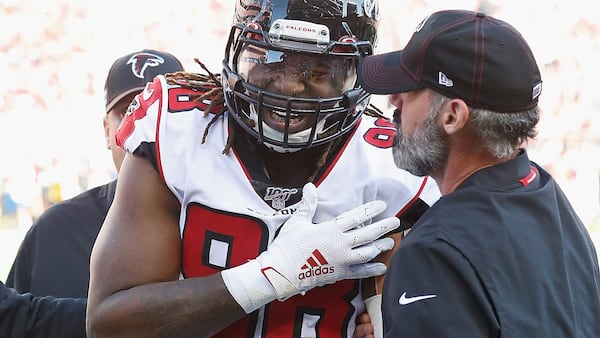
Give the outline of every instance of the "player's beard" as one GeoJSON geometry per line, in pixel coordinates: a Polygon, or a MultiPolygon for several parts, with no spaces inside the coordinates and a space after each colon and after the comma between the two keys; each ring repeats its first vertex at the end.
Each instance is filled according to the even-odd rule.
{"type": "Polygon", "coordinates": [[[448,144],[444,133],[436,123],[437,113],[430,111],[426,119],[420,127],[411,135],[403,135],[401,128],[400,116],[396,115],[396,133],[393,143],[393,155],[396,166],[407,171],[416,176],[427,176],[437,171],[445,166],[448,158],[448,144]]]}

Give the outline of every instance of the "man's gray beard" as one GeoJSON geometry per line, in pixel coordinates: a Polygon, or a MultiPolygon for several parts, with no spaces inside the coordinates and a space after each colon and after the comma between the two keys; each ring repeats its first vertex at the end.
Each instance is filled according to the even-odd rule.
{"type": "Polygon", "coordinates": [[[416,176],[427,176],[440,169],[446,165],[448,154],[448,144],[444,134],[435,121],[437,115],[430,112],[423,125],[412,135],[407,136],[402,134],[400,123],[398,121],[396,132],[393,143],[393,155],[396,166],[407,171],[416,176]]]}

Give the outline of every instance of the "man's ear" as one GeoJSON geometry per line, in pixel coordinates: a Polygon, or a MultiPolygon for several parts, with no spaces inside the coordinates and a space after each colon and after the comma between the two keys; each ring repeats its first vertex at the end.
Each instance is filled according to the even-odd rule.
{"type": "Polygon", "coordinates": [[[109,139],[110,135],[110,131],[108,118],[108,114],[105,114],[102,121],[103,121],[103,126],[105,137],[106,145],[107,149],[111,150],[111,143],[109,139]]]}
{"type": "Polygon", "coordinates": [[[440,111],[440,120],[441,126],[445,131],[448,135],[454,134],[460,131],[468,124],[469,118],[470,113],[467,104],[463,100],[459,99],[452,99],[444,105],[440,111]]]}

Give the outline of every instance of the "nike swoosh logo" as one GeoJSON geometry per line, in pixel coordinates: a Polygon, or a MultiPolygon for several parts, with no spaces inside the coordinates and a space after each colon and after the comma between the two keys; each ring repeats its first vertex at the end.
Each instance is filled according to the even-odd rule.
{"type": "Polygon", "coordinates": [[[406,296],[406,292],[404,292],[401,296],[398,301],[400,305],[405,305],[413,303],[419,301],[423,300],[438,297],[435,295],[425,295],[421,296],[409,297],[406,296]]]}

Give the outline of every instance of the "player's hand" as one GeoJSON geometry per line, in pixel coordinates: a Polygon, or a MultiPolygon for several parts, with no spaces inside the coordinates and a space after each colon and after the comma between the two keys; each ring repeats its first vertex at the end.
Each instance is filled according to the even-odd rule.
{"type": "Polygon", "coordinates": [[[273,287],[279,300],[284,300],[299,293],[303,294],[314,287],[334,283],[338,280],[367,278],[383,274],[386,270],[385,264],[371,261],[382,252],[393,248],[394,242],[391,238],[378,238],[399,226],[399,220],[395,217],[386,218],[374,223],[369,223],[372,218],[382,212],[387,207],[384,201],[372,201],[344,213],[331,220],[317,224],[312,222],[317,206],[316,186],[310,183],[303,188],[303,199],[294,215],[284,224],[278,235],[268,249],[257,258],[264,276],[273,287]]]}

